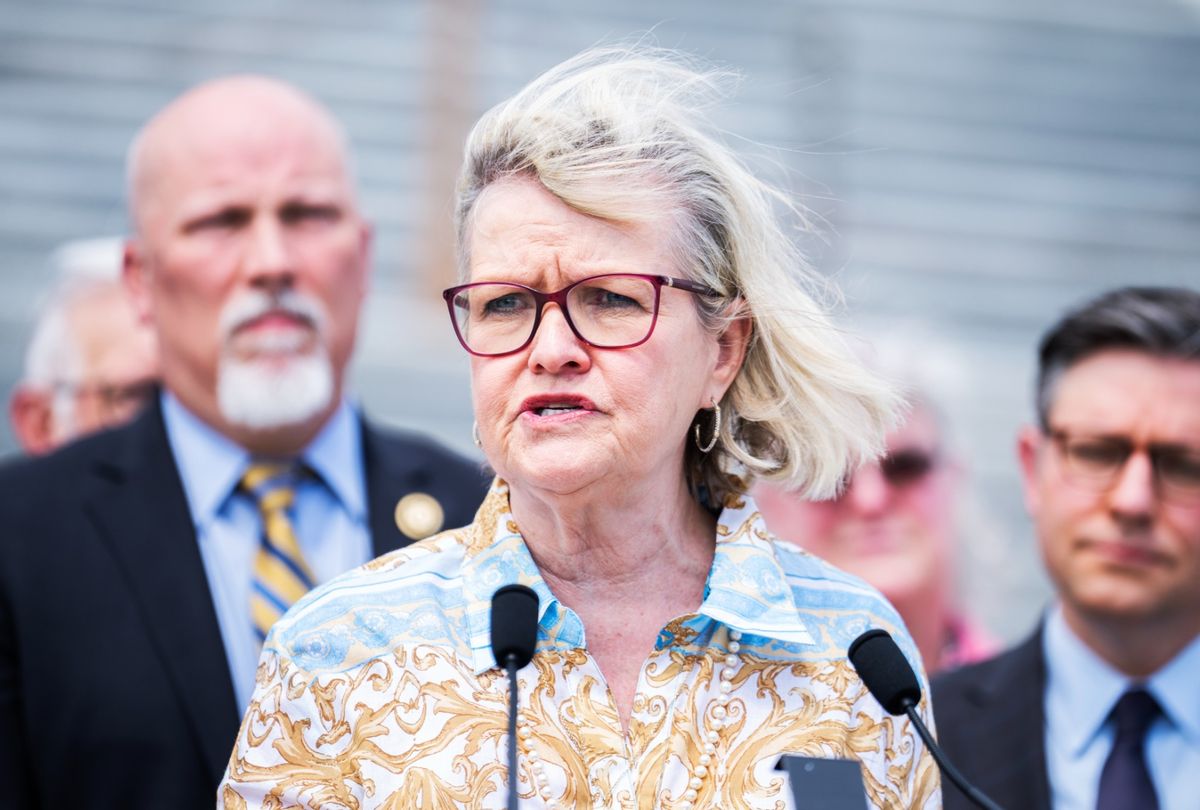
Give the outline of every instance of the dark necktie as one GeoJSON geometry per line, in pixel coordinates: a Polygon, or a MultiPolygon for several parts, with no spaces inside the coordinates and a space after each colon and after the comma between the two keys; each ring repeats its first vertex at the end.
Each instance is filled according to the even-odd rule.
{"type": "Polygon", "coordinates": [[[1101,772],[1096,810],[1158,810],[1159,802],[1146,764],[1145,751],[1145,740],[1147,732],[1161,712],[1158,702],[1144,689],[1136,688],[1125,691],[1110,713],[1116,731],[1113,746],[1101,772]]]}

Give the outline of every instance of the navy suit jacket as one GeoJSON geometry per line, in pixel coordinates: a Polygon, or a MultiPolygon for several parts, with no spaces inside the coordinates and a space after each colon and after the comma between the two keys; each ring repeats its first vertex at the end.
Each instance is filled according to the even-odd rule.
{"type": "MultiPolygon", "coordinates": [[[[186,500],[157,403],[126,427],[82,440],[48,457],[22,460],[0,467],[0,806],[43,808],[211,808],[240,723],[225,652],[186,500]]],[[[470,523],[489,481],[482,468],[421,437],[363,426],[363,447],[369,520],[376,556],[412,542],[397,529],[392,512],[398,499],[409,492],[425,492],[438,500],[446,513],[446,529],[470,523]]]]}
{"type": "MultiPolygon", "coordinates": [[[[933,709],[937,724],[939,744],[966,779],[1007,810],[1050,810],[1050,794],[1046,767],[1044,739],[1045,720],[1044,701],[1046,670],[1042,645],[1042,633],[1040,628],[1029,640],[997,657],[938,676],[932,682],[933,709]]],[[[945,810],[974,810],[975,806],[950,782],[943,779],[943,801],[945,810]]]]}

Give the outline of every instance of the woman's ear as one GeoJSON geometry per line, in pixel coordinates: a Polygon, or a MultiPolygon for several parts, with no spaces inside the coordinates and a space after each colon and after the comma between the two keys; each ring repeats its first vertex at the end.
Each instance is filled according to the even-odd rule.
{"type": "Polygon", "coordinates": [[[744,307],[739,307],[739,314],[730,321],[718,339],[718,354],[712,380],[720,386],[720,390],[715,398],[719,401],[721,397],[735,379],[743,364],[752,332],[752,320],[744,307]]]}

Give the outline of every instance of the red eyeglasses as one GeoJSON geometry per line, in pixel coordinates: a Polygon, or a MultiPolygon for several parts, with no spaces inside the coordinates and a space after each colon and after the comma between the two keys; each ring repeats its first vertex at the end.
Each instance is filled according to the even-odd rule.
{"type": "Polygon", "coordinates": [[[552,302],[558,305],[569,327],[579,340],[595,348],[622,349],[637,346],[649,339],[656,325],[663,286],[707,297],[719,297],[719,293],[706,286],[685,279],[661,275],[637,274],[602,274],[581,279],[555,292],[546,292],[512,282],[477,282],[447,288],[443,293],[457,337],[467,351],[477,356],[496,357],[519,352],[531,343],[542,318],[545,305],[552,302]]]}

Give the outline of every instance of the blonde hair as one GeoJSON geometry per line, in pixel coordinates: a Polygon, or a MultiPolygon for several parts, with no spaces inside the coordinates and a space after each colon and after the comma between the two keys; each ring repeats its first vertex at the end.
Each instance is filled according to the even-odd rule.
{"type": "MultiPolygon", "coordinates": [[[[880,453],[898,401],[889,387],[857,361],[818,300],[830,292],[810,269],[781,226],[776,206],[807,228],[803,212],[787,194],[755,176],[719,137],[703,111],[722,97],[731,73],[697,66],[684,53],[639,45],[593,48],[553,68],[483,116],[469,135],[457,188],[456,231],[460,275],[467,279],[473,210],[484,188],[512,176],[531,176],[566,205],[602,220],[630,223],[671,216],[678,272],[721,293],[717,301],[696,297],[702,321],[716,335],[739,316],[751,318],[751,337],[742,369],[720,403],[723,415],[717,446],[706,455],[688,441],[686,468],[694,491],[716,506],[748,486],[747,474],[779,482],[817,498],[832,495],[857,464],[880,453]]],[[[702,436],[712,429],[711,416],[697,414],[702,436]]]]}

